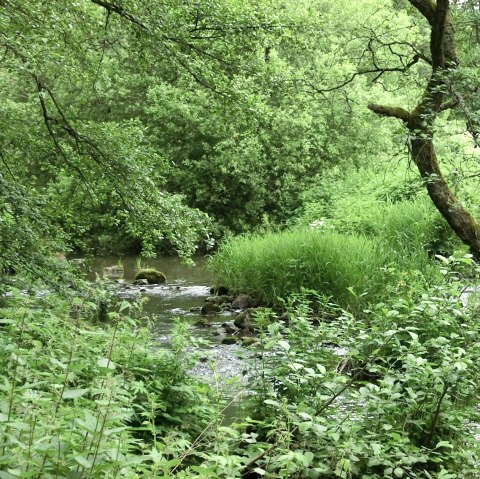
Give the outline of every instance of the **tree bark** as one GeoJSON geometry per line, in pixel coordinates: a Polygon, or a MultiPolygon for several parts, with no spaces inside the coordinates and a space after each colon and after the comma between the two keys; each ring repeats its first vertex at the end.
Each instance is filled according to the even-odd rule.
{"type": "Polygon", "coordinates": [[[429,196],[437,209],[442,215],[456,234],[465,244],[469,246],[471,252],[476,259],[480,259],[480,226],[469,212],[459,200],[452,191],[441,173],[434,148],[433,142],[431,138],[422,138],[416,137],[411,142],[411,151],[412,157],[425,183],[429,196]]]}
{"type": "Polygon", "coordinates": [[[377,114],[402,120],[410,132],[411,156],[425,182],[428,193],[437,210],[441,213],[457,236],[469,247],[471,252],[476,259],[480,261],[480,225],[454,194],[442,174],[433,144],[433,125],[439,113],[445,109],[444,94],[445,80],[450,70],[456,67],[459,62],[456,50],[453,21],[449,6],[450,0],[409,0],[412,5],[426,18],[431,27],[430,47],[432,63],[432,72],[424,92],[416,107],[410,112],[402,108],[375,104],[371,104],[367,107],[377,114]]]}

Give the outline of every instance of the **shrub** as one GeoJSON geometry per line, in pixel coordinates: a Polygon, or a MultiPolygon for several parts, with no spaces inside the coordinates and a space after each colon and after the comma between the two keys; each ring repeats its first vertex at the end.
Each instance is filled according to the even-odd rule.
{"type": "Polygon", "coordinates": [[[423,250],[432,255],[439,253],[448,256],[462,244],[453,234],[449,226],[433,205],[417,176],[395,170],[385,173],[364,169],[347,176],[327,176],[304,196],[305,203],[296,223],[301,226],[306,226],[322,224],[324,228],[329,228],[341,233],[354,234],[363,234],[369,237],[376,237],[387,243],[395,249],[408,250],[423,250]]]}
{"type": "Polygon", "coordinates": [[[441,284],[418,291],[414,298],[405,293],[406,284],[390,287],[390,298],[361,316],[354,316],[345,312],[335,320],[313,327],[306,295],[303,302],[297,297],[289,309],[289,321],[285,323],[270,323],[260,318],[261,339],[256,354],[259,371],[252,376],[253,387],[258,393],[252,398],[259,440],[267,441],[271,447],[262,446],[260,454],[248,463],[248,468],[273,477],[352,478],[388,478],[405,477],[430,479],[478,477],[479,445],[472,432],[478,422],[477,397],[479,389],[480,341],[476,314],[462,305],[460,297],[464,284],[455,270],[470,260],[449,259],[443,269],[444,280],[441,284]]]}
{"type": "Polygon", "coordinates": [[[52,296],[30,303],[23,295],[9,301],[11,307],[0,310],[0,364],[3,374],[0,390],[0,463],[1,477],[78,477],[82,475],[94,478],[136,477],[143,471],[150,477],[160,470],[168,471],[178,463],[178,459],[209,421],[214,411],[207,404],[210,390],[188,376],[187,371],[191,364],[190,355],[184,354],[186,330],[180,324],[173,333],[170,349],[160,349],[154,344],[152,333],[133,318],[140,307],[121,301],[116,312],[109,312],[109,324],[98,328],[85,321],[95,314],[95,304],[78,296],[73,297],[69,305],[52,296]]]}

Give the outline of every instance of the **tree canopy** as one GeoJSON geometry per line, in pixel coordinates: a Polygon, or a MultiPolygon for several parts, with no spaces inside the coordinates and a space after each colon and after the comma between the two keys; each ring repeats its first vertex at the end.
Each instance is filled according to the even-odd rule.
{"type": "MultiPolygon", "coordinates": [[[[303,203],[303,192],[315,187],[322,175],[335,166],[345,173],[369,164],[402,157],[407,160],[409,147],[434,201],[435,168],[420,168],[419,153],[435,130],[439,149],[444,152],[449,169],[470,178],[476,174],[474,162],[462,174],[452,151],[476,158],[464,135],[470,135],[470,145],[478,145],[478,51],[479,11],[477,2],[390,1],[368,2],[249,1],[147,2],[140,0],[28,1],[2,0],[0,13],[2,60],[0,67],[1,115],[1,145],[2,211],[4,255],[3,269],[15,266],[21,250],[44,244],[50,251],[73,247],[81,251],[143,250],[145,254],[174,249],[186,257],[229,231],[236,233],[288,224],[303,203]],[[402,136],[398,126],[368,112],[367,103],[376,114],[394,116],[407,124],[408,135],[402,136]],[[22,204],[28,204],[29,215],[21,214],[22,204]]],[[[454,225],[457,208],[448,202],[439,208],[458,235],[478,252],[478,245],[454,225]]]]}

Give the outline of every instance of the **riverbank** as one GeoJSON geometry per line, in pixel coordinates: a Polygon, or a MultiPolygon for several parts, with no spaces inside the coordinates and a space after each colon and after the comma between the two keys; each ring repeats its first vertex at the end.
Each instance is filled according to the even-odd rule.
{"type": "MultiPolygon", "coordinates": [[[[250,316],[257,341],[247,349],[234,345],[211,345],[208,353],[191,316],[175,321],[173,302],[192,292],[209,292],[207,286],[188,284],[188,278],[171,278],[171,284],[145,286],[113,283],[118,298],[109,305],[107,322],[97,323],[99,299],[104,298],[103,281],[63,298],[53,293],[33,297],[10,289],[9,305],[0,310],[0,365],[5,372],[4,386],[0,391],[0,422],[3,447],[2,466],[13,477],[71,474],[92,478],[150,476],[211,479],[251,477],[365,477],[449,477],[478,477],[477,405],[480,371],[479,334],[474,304],[463,305],[460,269],[476,267],[467,258],[451,259],[443,267],[443,282],[411,295],[409,285],[397,284],[388,299],[357,316],[336,306],[335,314],[321,318],[317,313],[333,306],[320,295],[313,297],[312,292],[298,293],[285,301],[285,315],[280,321],[266,309],[250,316]],[[169,330],[162,334],[155,328],[155,311],[146,313],[143,298],[147,295],[157,304],[156,311],[166,306],[169,330]],[[241,349],[248,354],[240,363],[246,368],[231,375],[220,367],[232,364],[241,349]],[[244,411],[240,420],[224,419],[231,411],[231,401],[238,401],[244,411]],[[219,361],[215,356],[218,351],[226,351],[219,361]]],[[[204,305],[205,296],[198,294],[193,300],[204,305]]]]}

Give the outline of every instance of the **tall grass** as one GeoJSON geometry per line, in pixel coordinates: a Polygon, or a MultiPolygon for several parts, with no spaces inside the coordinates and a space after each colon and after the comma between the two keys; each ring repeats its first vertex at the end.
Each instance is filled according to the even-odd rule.
{"type": "Polygon", "coordinates": [[[364,235],[349,235],[327,230],[321,231],[310,229],[297,229],[295,230],[261,236],[244,236],[231,239],[224,243],[211,261],[210,265],[218,284],[224,284],[234,291],[249,293],[267,303],[274,303],[280,298],[285,298],[290,294],[303,288],[317,291],[333,297],[334,300],[343,306],[352,306],[361,304],[358,298],[365,293],[373,300],[380,298],[385,291],[384,284],[388,275],[385,270],[409,271],[414,270],[430,271],[431,265],[426,252],[414,248],[411,252],[407,252],[405,247],[408,239],[397,238],[398,248],[394,249],[390,243],[379,238],[369,238],[364,235]]]}
{"type": "Polygon", "coordinates": [[[395,280],[392,270],[396,271],[396,280],[403,281],[415,271],[422,271],[424,277],[434,276],[431,258],[438,253],[448,256],[461,246],[446,222],[434,207],[417,175],[395,169],[386,175],[374,169],[364,169],[346,175],[342,172],[333,170],[320,179],[317,186],[304,193],[304,206],[290,231],[264,236],[254,235],[231,239],[223,244],[210,264],[217,281],[238,292],[247,292],[268,303],[274,303],[278,297],[285,298],[290,294],[304,288],[312,289],[328,295],[343,306],[359,306],[369,300],[381,300],[387,293],[384,282],[395,280]],[[357,298],[364,293],[368,293],[362,301],[357,298]]]}
{"type": "Polygon", "coordinates": [[[388,202],[371,205],[369,214],[359,214],[356,222],[347,229],[351,232],[361,233],[381,239],[397,252],[409,254],[414,253],[418,255],[425,252],[431,256],[438,253],[448,255],[460,246],[460,242],[454,237],[449,226],[434,207],[428,198],[421,197],[413,200],[396,203],[388,202]]]}
{"type": "Polygon", "coordinates": [[[377,237],[386,242],[395,250],[405,249],[410,252],[414,249],[422,249],[432,255],[438,253],[448,256],[462,245],[452,232],[450,227],[433,205],[417,175],[401,173],[398,169],[384,173],[370,169],[364,169],[345,176],[326,177],[320,180],[317,186],[304,194],[304,205],[295,222],[295,226],[306,227],[319,223],[340,233],[365,235],[369,237],[377,237]]]}

